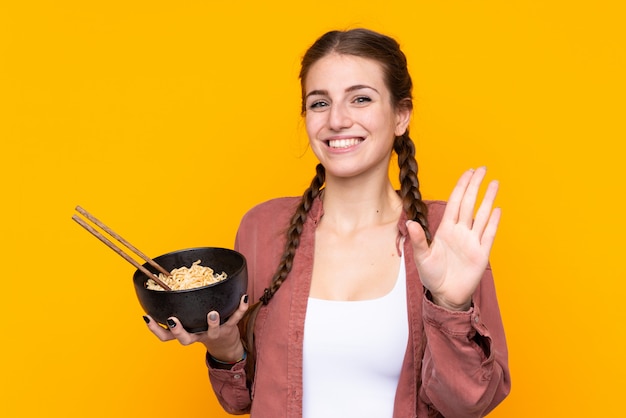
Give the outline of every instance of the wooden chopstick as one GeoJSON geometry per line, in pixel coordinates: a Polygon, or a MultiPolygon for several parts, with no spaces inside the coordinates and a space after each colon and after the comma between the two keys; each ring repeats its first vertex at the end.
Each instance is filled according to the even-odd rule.
{"type": "MultiPolygon", "coordinates": [[[[121,249],[117,247],[114,243],[82,219],[76,215],[72,215],[72,219],[76,222],[135,267],[145,274],[166,290],[172,290],[169,286],[159,279],[157,275],[152,273],[121,249]]],[[[159,271],[169,277],[171,274],[157,263],[139,250],[81,207],[77,205],[76,210],[81,214],[91,221],[117,240],[159,271]]]]}
{"type": "Polygon", "coordinates": [[[141,258],[162,273],[168,277],[172,275],[162,267],[123,238],[80,206],[77,206],[76,209],[80,214],[84,216],[102,229],[132,251],[141,258]]]}

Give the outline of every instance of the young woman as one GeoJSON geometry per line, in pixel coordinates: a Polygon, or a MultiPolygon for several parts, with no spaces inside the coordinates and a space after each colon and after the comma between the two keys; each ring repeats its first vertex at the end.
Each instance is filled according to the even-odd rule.
{"type": "Polygon", "coordinates": [[[301,198],[278,198],[251,209],[242,220],[234,247],[248,258],[249,288],[237,312],[220,327],[217,312],[208,314],[208,332],[188,334],[174,317],[166,330],[147,318],[148,326],[161,340],[178,339],[183,345],[199,342],[206,346],[210,380],[219,401],[227,411],[236,414],[250,412],[253,418],[304,417],[477,417],[485,415],[506,397],[510,388],[507,348],[488,259],[501,212],[493,206],[498,182],[490,182],[482,202],[477,202],[478,190],[486,173],[484,167],[466,171],[460,178],[448,201],[421,201],[414,145],[407,132],[412,110],[412,84],[405,57],[395,39],[364,29],[326,32],[305,54],[301,67],[302,107],[311,148],[319,160],[316,176],[301,198]],[[243,344],[239,326],[252,301],[260,300],[253,316],[254,346],[243,344]],[[400,191],[395,191],[388,176],[391,157],[395,151],[400,169],[400,191]]]}

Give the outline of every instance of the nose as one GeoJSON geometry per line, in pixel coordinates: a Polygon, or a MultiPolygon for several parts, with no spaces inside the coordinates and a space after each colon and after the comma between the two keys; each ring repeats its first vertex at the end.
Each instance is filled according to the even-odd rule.
{"type": "Polygon", "coordinates": [[[338,131],[351,127],[353,122],[349,111],[346,106],[340,103],[334,103],[330,108],[328,120],[329,127],[331,130],[338,131]]]}

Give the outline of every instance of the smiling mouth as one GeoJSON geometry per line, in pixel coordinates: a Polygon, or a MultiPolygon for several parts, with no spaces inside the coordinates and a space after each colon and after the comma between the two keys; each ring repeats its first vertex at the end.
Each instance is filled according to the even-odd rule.
{"type": "Polygon", "coordinates": [[[348,139],[339,139],[331,140],[327,141],[328,146],[331,148],[338,149],[342,149],[351,147],[356,145],[362,142],[363,140],[359,138],[350,138],[348,139]]]}

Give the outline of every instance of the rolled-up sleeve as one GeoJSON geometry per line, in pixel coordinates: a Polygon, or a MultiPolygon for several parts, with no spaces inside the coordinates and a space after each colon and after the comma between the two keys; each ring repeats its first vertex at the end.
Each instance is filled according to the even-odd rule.
{"type": "Polygon", "coordinates": [[[209,378],[214,391],[219,402],[226,412],[233,414],[245,414],[249,412],[251,404],[250,392],[246,384],[246,373],[245,371],[246,359],[234,365],[232,369],[218,369],[211,366],[208,360],[206,361],[209,372],[209,378]]]}
{"type": "Polygon", "coordinates": [[[463,417],[483,417],[507,396],[510,390],[510,376],[508,366],[508,352],[496,296],[491,269],[487,268],[478,288],[473,297],[473,305],[469,311],[461,312],[451,311],[434,304],[425,296],[423,307],[423,315],[426,344],[423,360],[422,375],[423,383],[420,396],[444,416],[463,417]]]}

